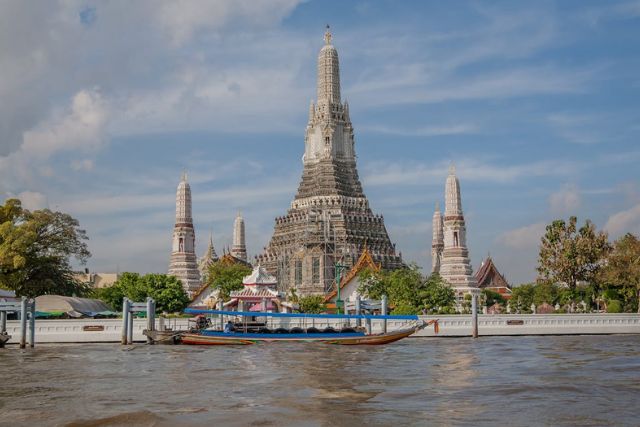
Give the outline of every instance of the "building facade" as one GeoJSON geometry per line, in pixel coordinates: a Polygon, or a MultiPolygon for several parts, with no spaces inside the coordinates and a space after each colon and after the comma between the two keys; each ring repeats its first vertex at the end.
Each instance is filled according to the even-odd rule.
{"type": "Polygon", "coordinates": [[[350,118],[348,103],[341,100],[338,52],[332,43],[332,37],[327,27],[324,45],[318,54],[317,101],[310,104],[308,124],[306,128],[302,178],[296,195],[286,215],[276,218],[273,236],[262,254],[256,260],[278,279],[279,290],[284,291],[294,287],[302,295],[327,293],[334,285],[335,263],[339,262],[349,268],[358,260],[365,247],[369,249],[374,260],[387,269],[402,267],[402,261],[390,240],[382,216],[373,214],[357,174],[354,131],[350,118]]]}
{"type": "Polygon", "coordinates": [[[195,252],[195,233],[193,225],[191,193],[190,186],[187,180],[186,174],[183,174],[177,189],[176,200],[176,215],[172,241],[172,249],[168,273],[178,278],[182,283],[183,287],[189,296],[191,297],[200,289],[201,285],[200,273],[198,269],[197,260],[195,252]]]}

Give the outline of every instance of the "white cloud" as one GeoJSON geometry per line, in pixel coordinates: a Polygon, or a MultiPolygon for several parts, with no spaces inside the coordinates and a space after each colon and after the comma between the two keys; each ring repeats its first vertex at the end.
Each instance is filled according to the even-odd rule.
{"type": "Polygon", "coordinates": [[[637,235],[640,234],[640,203],[628,209],[617,213],[610,216],[605,224],[604,229],[613,237],[617,237],[629,232],[637,235]]]}
{"type": "Polygon", "coordinates": [[[93,170],[94,166],[94,161],[91,159],[73,159],[70,165],[73,170],[80,171],[89,171],[93,170]]]}
{"type": "Polygon", "coordinates": [[[545,232],[546,226],[544,223],[535,223],[530,225],[507,231],[498,236],[497,242],[512,249],[531,249],[538,246],[545,232]]]}
{"type": "Polygon", "coordinates": [[[572,184],[567,184],[549,196],[549,205],[551,212],[555,215],[576,215],[578,210],[581,205],[581,199],[580,192],[576,185],[572,184]]]}
{"type": "Polygon", "coordinates": [[[393,135],[406,136],[420,136],[425,137],[468,134],[476,133],[478,130],[478,126],[470,123],[463,123],[459,124],[422,127],[414,129],[403,127],[392,127],[376,125],[370,126],[359,126],[360,131],[381,133],[393,135]]]}
{"type": "Polygon", "coordinates": [[[99,92],[92,90],[82,90],[73,96],[70,107],[61,111],[57,111],[50,117],[32,129],[24,133],[22,142],[17,151],[0,158],[0,176],[6,192],[22,187],[34,185],[39,176],[50,177],[56,173],[48,162],[54,155],[64,152],[85,153],[94,151],[102,145],[105,139],[105,129],[109,112],[99,92]]]}
{"type": "MultiPolygon", "coordinates": [[[[468,180],[507,183],[519,179],[527,177],[554,176],[564,176],[573,174],[581,167],[578,163],[567,161],[541,161],[517,165],[504,165],[494,164],[475,159],[464,158],[455,160],[456,172],[459,178],[468,180]]],[[[431,165],[423,163],[411,162],[403,162],[389,163],[385,162],[365,165],[365,176],[363,180],[367,186],[398,185],[420,185],[438,183],[442,183],[448,174],[449,162],[440,162],[431,165]]]]}
{"type": "Polygon", "coordinates": [[[35,210],[48,208],[48,200],[46,195],[38,192],[29,191],[25,191],[16,195],[11,193],[6,194],[6,198],[15,198],[19,199],[22,203],[22,207],[29,210],[35,210]]]}

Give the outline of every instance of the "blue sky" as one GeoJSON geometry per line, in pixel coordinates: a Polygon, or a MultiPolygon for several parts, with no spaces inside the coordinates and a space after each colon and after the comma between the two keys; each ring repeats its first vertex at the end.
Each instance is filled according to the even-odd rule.
{"type": "Polygon", "coordinates": [[[435,201],[442,203],[448,165],[454,161],[460,178],[472,261],[475,269],[489,252],[510,281],[516,284],[534,279],[538,242],[547,222],[574,214],[582,220],[589,218],[615,238],[625,232],[640,233],[640,1],[439,2],[245,1],[135,1],[92,2],[75,0],[43,3],[3,2],[0,19],[0,197],[19,196],[29,208],[48,207],[72,213],[88,231],[93,256],[88,266],[92,271],[167,271],[175,205],[175,189],[183,168],[188,171],[192,187],[198,252],[202,255],[211,229],[218,252],[230,244],[233,219],[240,209],[246,218],[249,253],[255,255],[269,242],[275,216],[284,214],[298,186],[309,102],[315,97],[316,60],[326,23],[330,24],[341,61],[342,96],[348,100],[355,131],[359,173],[374,212],[383,214],[389,233],[406,260],[430,266],[431,218],[435,201]]]}

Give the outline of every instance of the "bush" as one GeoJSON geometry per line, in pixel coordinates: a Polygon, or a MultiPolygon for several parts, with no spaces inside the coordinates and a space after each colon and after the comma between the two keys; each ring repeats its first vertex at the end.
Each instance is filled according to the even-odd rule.
{"type": "Polygon", "coordinates": [[[622,313],[623,311],[621,302],[618,300],[611,300],[607,305],[607,313],[622,313]]]}
{"type": "Polygon", "coordinates": [[[316,314],[324,312],[326,310],[326,306],[324,302],[324,297],[320,295],[310,295],[299,299],[300,312],[307,313],[316,314]]]}
{"type": "Polygon", "coordinates": [[[395,306],[391,314],[396,315],[412,315],[417,314],[417,310],[416,307],[411,304],[405,302],[401,302],[395,306]]]}

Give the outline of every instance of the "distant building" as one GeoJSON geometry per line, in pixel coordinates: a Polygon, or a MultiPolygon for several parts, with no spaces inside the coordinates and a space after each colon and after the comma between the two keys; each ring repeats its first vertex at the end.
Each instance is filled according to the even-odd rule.
{"type": "Polygon", "coordinates": [[[247,261],[247,253],[245,235],[245,224],[244,219],[239,211],[234,223],[233,238],[233,244],[231,250],[231,254],[235,257],[244,261],[247,261]]]}
{"type": "MultiPolygon", "coordinates": [[[[355,300],[359,294],[358,289],[360,285],[359,273],[364,269],[368,268],[375,272],[380,271],[381,269],[381,264],[375,262],[371,254],[367,248],[365,248],[360,257],[353,267],[341,277],[340,284],[340,299],[343,301],[355,301],[355,300]]],[[[327,308],[331,309],[336,308],[336,303],[338,295],[337,289],[335,288],[325,296],[325,303],[327,303],[327,308]]]]}
{"type": "Polygon", "coordinates": [[[438,259],[432,263],[433,272],[440,274],[443,279],[453,287],[459,300],[473,288],[477,288],[477,281],[473,274],[466,242],[466,228],[461,199],[460,184],[455,172],[453,164],[450,168],[445,187],[445,206],[444,219],[438,220],[440,214],[437,205],[433,220],[434,228],[433,235],[432,252],[438,259]]]}
{"type": "Polygon", "coordinates": [[[257,265],[253,270],[251,274],[243,278],[243,290],[230,292],[230,301],[224,305],[229,308],[234,307],[241,311],[254,311],[258,312],[263,311],[276,312],[280,311],[279,306],[283,296],[277,289],[277,279],[271,275],[261,266],[257,265]]]}
{"type": "Polygon", "coordinates": [[[210,266],[214,263],[219,260],[218,256],[214,247],[213,240],[213,236],[214,235],[210,234],[209,244],[205,253],[198,263],[198,267],[201,276],[201,280],[203,284],[207,282],[208,274],[210,266]]]}
{"type": "Polygon", "coordinates": [[[197,260],[195,252],[195,233],[193,225],[192,212],[192,205],[190,185],[187,181],[187,177],[184,172],[177,189],[176,200],[176,215],[172,241],[172,249],[168,273],[178,278],[182,283],[184,289],[190,297],[201,288],[200,273],[198,269],[197,260]]]}
{"type": "Polygon", "coordinates": [[[504,277],[497,269],[491,257],[487,257],[478,270],[475,275],[476,280],[479,288],[491,290],[498,293],[506,299],[511,299],[512,291],[511,287],[504,277]]]}
{"type": "Polygon", "coordinates": [[[87,283],[93,288],[104,288],[112,286],[120,277],[120,273],[92,273],[87,270],[84,272],[78,272],[73,275],[76,280],[82,283],[87,283]]]}

